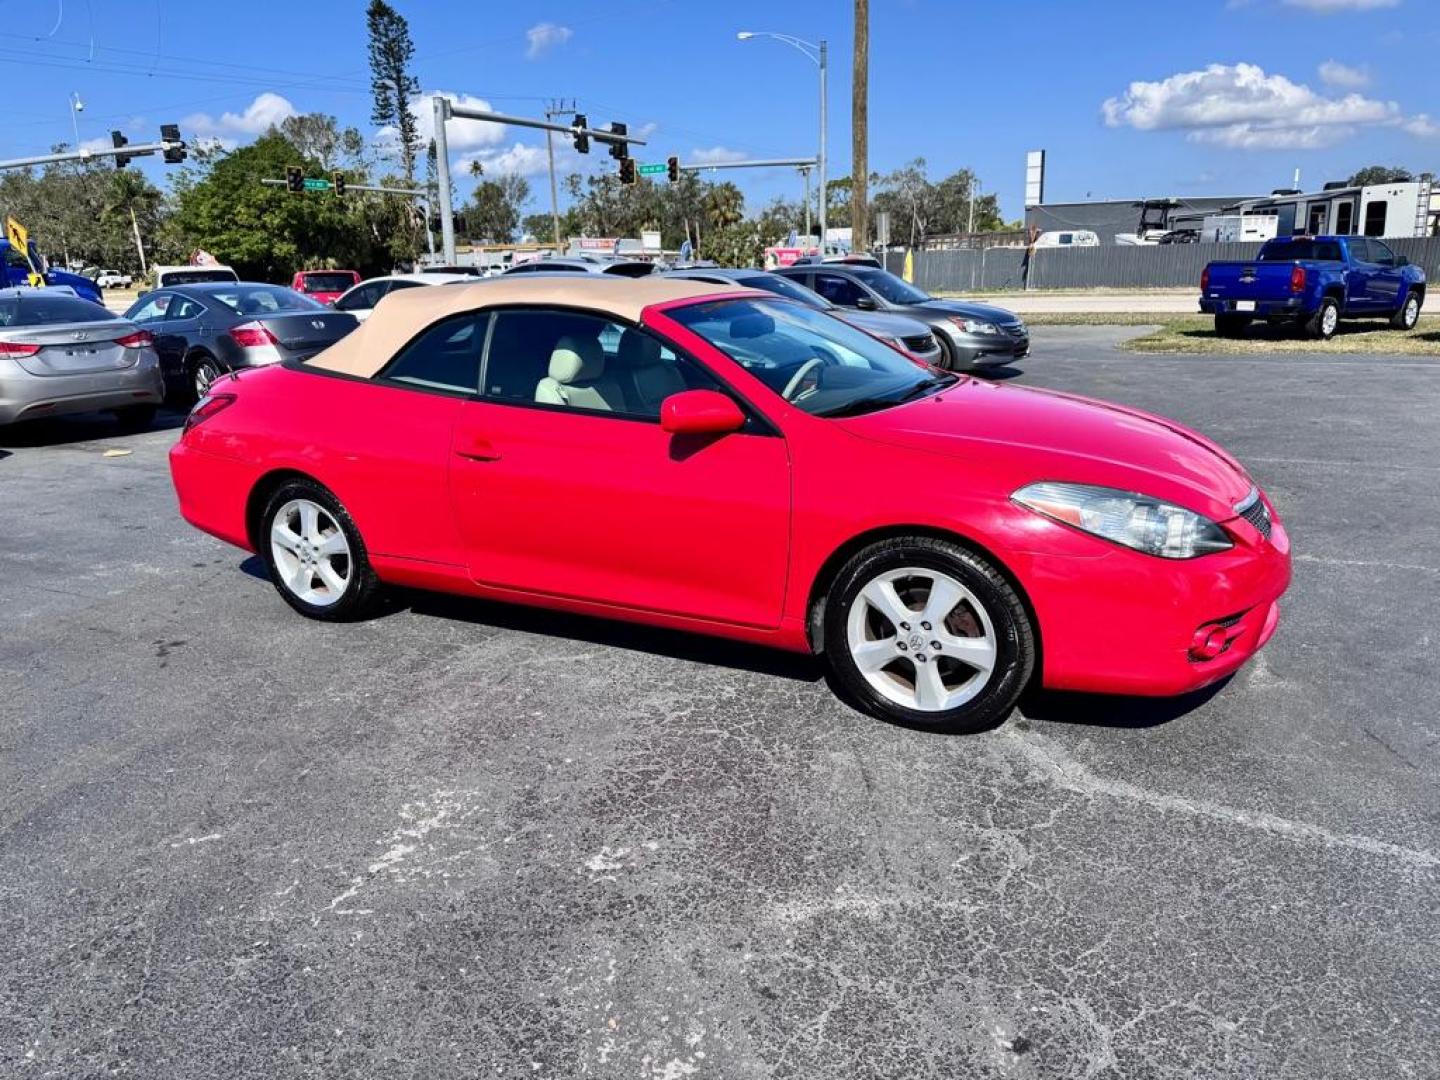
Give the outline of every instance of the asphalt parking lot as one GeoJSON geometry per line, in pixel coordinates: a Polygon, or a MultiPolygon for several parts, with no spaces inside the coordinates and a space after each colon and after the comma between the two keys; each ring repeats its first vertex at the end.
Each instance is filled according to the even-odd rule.
{"type": "Polygon", "coordinates": [[[1122,329],[1041,327],[1017,381],[1097,394],[1170,415],[1217,438],[1249,466],[1284,514],[1296,547],[1295,579],[1276,640],[1219,691],[1177,703],[1037,694],[1004,728],[976,737],[944,737],[890,727],[846,709],[806,660],[676,635],[430,597],[366,624],[328,628],[295,617],[244,555],[192,530],[177,517],[164,459],[176,428],[123,439],[98,419],[0,433],[0,1075],[22,1077],[639,1077],[1391,1078],[1440,1075],[1440,735],[1435,668],[1440,635],[1440,362],[1416,358],[1138,356],[1113,350],[1122,329]]]}

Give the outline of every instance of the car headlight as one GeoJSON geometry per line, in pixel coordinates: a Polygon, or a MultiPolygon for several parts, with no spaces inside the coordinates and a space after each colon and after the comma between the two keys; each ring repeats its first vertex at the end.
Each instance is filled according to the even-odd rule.
{"type": "Polygon", "coordinates": [[[992,323],[982,320],[958,317],[952,317],[951,321],[964,332],[978,334],[999,334],[1000,330],[992,323]]]}
{"type": "Polygon", "coordinates": [[[1174,559],[1187,559],[1233,547],[1232,541],[1220,526],[1203,515],[1155,498],[1111,488],[1060,482],[1040,482],[1023,487],[1011,496],[1014,502],[1038,513],[1101,538],[1155,556],[1174,559]]]}

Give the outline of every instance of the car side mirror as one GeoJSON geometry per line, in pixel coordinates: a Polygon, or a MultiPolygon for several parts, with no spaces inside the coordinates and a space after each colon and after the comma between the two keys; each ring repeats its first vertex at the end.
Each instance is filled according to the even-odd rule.
{"type": "Polygon", "coordinates": [[[1401,255],[1396,255],[1394,264],[1397,268],[1406,266],[1410,264],[1408,257],[1401,255]]]}
{"type": "Polygon", "coordinates": [[[737,431],[746,423],[746,416],[733,399],[717,391],[704,389],[696,389],[673,394],[662,401],[660,417],[662,430],[672,434],[722,434],[737,431]]]}
{"type": "Polygon", "coordinates": [[[857,309],[862,310],[872,311],[876,309],[876,303],[870,296],[861,296],[856,299],[855,305],[857,309]]]}

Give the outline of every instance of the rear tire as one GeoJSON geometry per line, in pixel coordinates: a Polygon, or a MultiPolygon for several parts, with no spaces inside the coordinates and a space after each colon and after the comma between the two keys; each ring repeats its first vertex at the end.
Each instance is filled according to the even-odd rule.
{"type": "Polygon", "coordinates": [[[308,618],[331,622],[355,621],[371,615],[379,608],[384,589],[369,563],[364,542],[355,523],[339,500],[320,484],[306,478],[285,483],[268,500],[255,538],[259,554],[266,565],[275,588],[292,608],[308,618]]]}
{"type": "Polygon", "coordinates": [[[1243,336],[1251,321],[1251,315],[1217,314],[1215,318],[1215,331],[1218,336],[1226,338],[1239,338],[1243,336]]]}
{"type": "Polygon", "coordinates": [[[1420,295],[1412,293],[1407,298],[1405,304],[1390,317],[1389,324],[1392,328],[1406,331],[1413,330],[1417,324],[1422,303],[1422,299],[1420,295]]]}
{"type": "Polygon", "coordinates": [[[873,715],[899,725],[969,734],[995,727],[1008,716],[1034,671],[1037,653],[1035,635],[1024,603],[1003,575],[983,557],[955,543],[931,537],[915,536],[882,541],[859,552],[839,571],[825,602],[823,631],[827,661],[845,696],[873,715]]]}
{"type": "Polygon", "coordinates": [[[1325,296],[1317,310],[1304,325],[1304,331],[1307,336],[1313,339],[1328,341],[1334,337],[1339,324],[1340,310],[1338,302],[1333,297],[1325,296]]]}
{"type": "Polygon", "coordinates": [[[192,401],[196,401],[205,396],[212,384],[223,374],[223,370],[217,361],[207,355],[200,355],[190,364],[190,380],[189,391],[192,401]]]}
{"type": "Polygon", "coordinates": [[[158,409],[155,405],[134,405],[116,409],[113,414],[122,431],[128,434],[141,432],[151,429],[158,409]]]}

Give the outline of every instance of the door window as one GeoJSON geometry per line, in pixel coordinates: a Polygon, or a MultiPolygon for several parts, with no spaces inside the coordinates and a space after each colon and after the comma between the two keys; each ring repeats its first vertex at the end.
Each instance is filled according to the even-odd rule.
{"type": "Polygon", "coordinates": [[[515,404],[537,404],[655,421],[665,398],[688,389],[721,389],[719,383],[700,367],[682,357],[646,331],[592,315],[558,310],[512,310],[497,312],[484,367],[484,394],[493,400],[515,404]]]}
{"type": "Polygon", "coordinates": [[[1369,203],[1365,209],[1364,232],[1365,236],[1383,236],[1385,232],[1388,205],[1387,201],[1381,200],[1369,203]]]}
{"type": "Polygon", "coordinates": [[[171,305],[167,317],[171,321],[187,320],[199,317],[204,311],[203,305],[192,299],[181,296],[176,296],[171,305]]]}
{"type": "Polygon", "coordinates": [[[1394,267],[1396,263],[1396,257],[1393,251],[1385,244],[1377,240],[1369,240],[1370,261],[1385,267],[1394,267]]]}
{"type": "Polygon", "coordinates": [[[1369,240],[1357,237],[1349,240],[1349,246],[1351,258],[1353,262],[1372,263],[1373,259],[1369,240]]]}
{"type": "Polygon", "coordinates": [[[131,309],[126,317],[131,321],[138,324],[153,323],[164,319],[172,296],[167,293],[160,293],[149,296],[136,307],[131,309]]]}
{"type": "Polygon", "coordinates": [[[410,343],[388,364],[379,377],[385,381],[434,390],[471,394],[478,390],[481,352],[488,316],[468,313],[446,319],[433,325],[410,343]]]}
{"type": "Polygon", "coordinates": [[[823,298],[839,306],[856,308],[860,300],[866,296],[864,290],[853,281],[841,275],[828,273],[816,273],[815,278],[814,291],[818,292],[823,298]]]}
{"type": "Polygon", "coordinates": [[[366,310],[373,308],[383,294],[385,283],[379,282],[371,282],[358,287],[336,301],[334,305],[335,309],[343,311],[366,310]]]}

